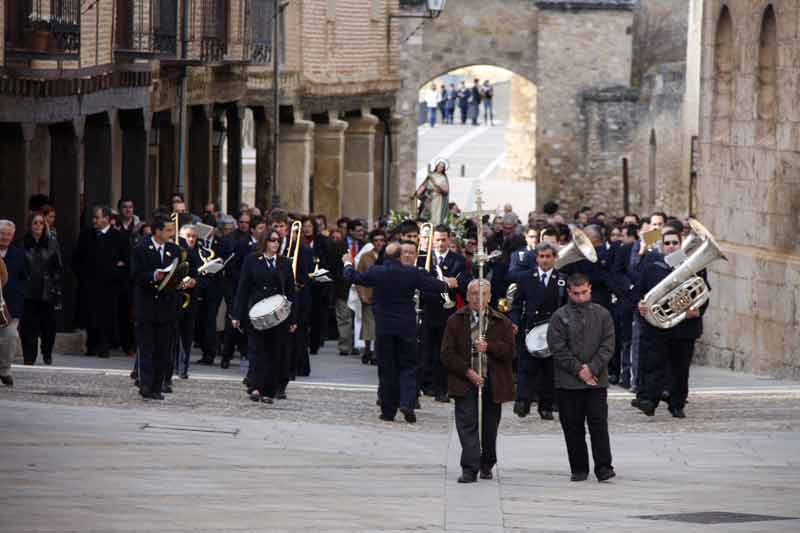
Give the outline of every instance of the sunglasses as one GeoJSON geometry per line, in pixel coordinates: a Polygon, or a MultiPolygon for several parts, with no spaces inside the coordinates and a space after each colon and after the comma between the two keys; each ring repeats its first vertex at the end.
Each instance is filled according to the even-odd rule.
{"type": "Polygon", "coordinates": [[[274,238],[270,238],[266,240],[269,242],[274,243],[281,241],[279,240],[281,239],[274,238]]]}
{"type": "Polygon", "coordinates": [[[680,241],[675,241],[669,240],[671,241],[664,241],[664,243],[663,244],[667,246],[672,246],[679,245],[680,243],[680,241]]]}

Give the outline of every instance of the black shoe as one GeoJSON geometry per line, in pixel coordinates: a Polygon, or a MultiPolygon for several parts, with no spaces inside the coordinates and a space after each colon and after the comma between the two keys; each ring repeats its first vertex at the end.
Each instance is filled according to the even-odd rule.
{"type": "Polygon", "coordinates": [[[376,406],[381,406],[381,401],[378,397],[378,399],[376,399],[376,406]]]}
{"type": "Polygon", "coordinates": [[[14,385],[13,377],[9,375],[10,376],[0,376],[0,382],[4,385],[8,387],[13,387],[14,385]]]}
{"type": "Polygon", "coordinates": [[[204,365],[209,366],[213,366],[215,360],[203,357],[195,362],[194,364],[204,365]]]}
{"type": "Polygon", "coordinates": [[[428,387],[424,387],[422,390],[422,394],[425,396],[434,397],[436,396],[436,393],[433,389],[428,387]]]}
{"type": "Polygon", "coordinates": [[[613,385],[617,385],[619,382],[619,376],[614,374],[610,375],[609,375],[608,379],[609,383],[613,385]]]}
{"type": "Polygon", "coordinates": [[[636,398],[631,401],[631,405],[636,408],[640,410],[647,416],[654,416],[656,407],[656,405],[648,400],[644,400],[636,398]]]}
{"type": "Polygon", "coordinates": [[[683,408],[670,408],[669,411],[674,418],[682,418],[680,419],[686,418],[685,412],[684,412],[683,408]]]}
{"type": "Polygon", "coordinates": [[[259,391],[250,391],[249,396],[250,400],[254,402],[261,402],[262,398],[262,397],[259,391]]]}
{"type": "Polygon", "coordinates": [[[631,385],[630,378],[626,376],[621,379],[619,384],[622,388],[626,389],[630,389],[631,385]]]}
{"type": "Polygon", "coordinates": [[[247,377],[244,377],[242,383],[246,386],[250,385],[249,384],[249,381],[247,377]]]}
{"type": "Polygon", "coordinates": [[[273,398],[266,396],[265,396],[261,398],[261,402],[267,404],[274,404],[274,402],[273,398]]]}
{"type": "Polygon", "coordinates": [[[579,482],[584,481],[588,479],[588,473],[586,472],[579,472],[575,473],[571,473],[571,481],[575,482],[579,482]]]}
{"type": "Polygon", "coordinates": [[[228,369],[230,366],[230,360],[228,359],[222,359],[220,363],[220,368],[224,369],[228,369]]]}
{"type": "Polygon", "coordinates": [[[150,397],[155,400],[164,400],[165,398],[163,394],[159,393],[152,393],[150,397]]]}
{"type": "Polygon", "coordinates": [[[550,421],[554,420],[553,412],[549,410],[541,409],[540,408],[539,413],[539,414],[542,420],[546,420],[550,421]]]}
{"type": "Polygon", "coordinates": [[[461,476],[457,479],[458,483],[466,484],[467,483],[475,483],[477,480],[477,476],[475,472],[467,470],[463,470],[461,476]]]}
{"type": "Polygon", "coordinates": [[[492,468],[490,467],[481,467],[479,475],[480,479],[489,480],[493,479],[492,468]]]}
{"type": "Polygon", "coordinates": [[[400,409],[399,409],[404,416],[405,419],[407,423],[411,424],[416,423],[417,419],[415,414],[413,410],[406,408],[401,407],[400,409]]]}
{"type": "Polygon", "coordinates": [[[169,394],[173,393],[173,389],[171,385],[166,385],[162,388],[162,392],[168,394],[169,394]]]}
{"type": "Polygon", "coordinates": [[[514,404],[513,411],[518,417],[523,418],[527,416],[530,412],[530,405],[528,402],[521,400],[517,400],[514,404]]]}
{"type": "Polygon", "coordinates": [[[418,397],[415,401],[415,409],[421,409],[421,404],[419,399],[418,397]]]}
{"type": "Polygon", "coordinates": [[[287,399],[287,395],[286,395],[285,391],[281,391],[277,393],[275,398],[279,400],[283,400],[287,399]]]}
{"type": "Polygon", "coordinates": [[[101,358],[106,359],[110,358],[110,355],[108,351],[98,352],[98,357],[101,358]]]}
{"type": "Polygon", "coordinates": [[[445,403],[449,403],[450,399],[448,395],[444,393],[443,393],[436,396],[435,399],[436,402],[445,403]]]}
{"type": "Polygon", "coordinates": [[[52,365],[52,356],[43,356],[43,361],[45,365],[52,365]]]}
{"type": "Polygon", "coordinates": [[[317,355],[318,353],[318,349],[316,348],[310,350],[310,355],[317,355]]]}
{"type": "Polygon", "coordinates": [[[605,468],[596,472],[595,474],[599,482],[604,482],[616,476],[615,471],[611,468],[605,468]]]}
{"type": "Polygon", "coordinates": [[[367,365],[370,363],[370,354],[368,353],[364,353],[361,358],[361,360],[362,364],[367,365]]]}
{"type": "Polygon", "coordinates": [[[130,378],[134,380],[138,379],[138,374],[136,370],[132,370],[130,374],[130,378]]]}
{"type": "Polygon", "coordinates": [[[189,375],[188,376],[188,372],[183,372],[178,376],[182,379],[188,379],[189,375]]]}
{"type": "Polygon", "coordinates": [[[378,365],[378,361],[376,357],[372,357],[374,358],[371,358],[369,364],[372,366],[376,366],[378,365]]]}
{"type": "Polygon", "coordinates": [[[92,357],[92,356],[96,356],[98,354],[94,351],[92,350],[88,350],[85,352],[85,356],[92,357]]]}
{"type": "Polygon", "coordinates": [[[349,352],[347,351],[339,351],[339,355],[344,357],[349,356],[349,352]]]}
{"type": "Polygon", "coordinates": [[[390,422],[394,422],[394,418],[383,414],[381,414],[380,416],[379,414],[379,419],[383,421],[390,422]]]}

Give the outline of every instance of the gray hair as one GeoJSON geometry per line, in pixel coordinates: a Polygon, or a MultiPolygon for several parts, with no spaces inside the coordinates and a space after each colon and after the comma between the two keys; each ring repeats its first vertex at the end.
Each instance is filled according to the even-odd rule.
{"type": "Polygon", "coordinates": [[[237,221],[234,217],[228,214],[223,214],[225,215],[220,216],[217,226],[219,229],[223,229],[227,224],[236,225],[237,221]]]}
{"type": "Polygon", "coordinates": [[[537,245],[535,249],[537,255],[547,251],[551,251],[556,258],[558,254],[558,248],[549,242],[542,242],[537,245]]]}
{"type": "Polygon", "coordinates": [[[486,279],[481,279],[475,278],[468,283],[467,290],[469,292],[473,290],[476,290],[478,286],[485,290],[491,290],[491,283],[486,279]]]}
{"type": "Polygon", "coordinates": [[[16,231],[16,227],[14,223],[10,220],[6,219],[2,219],[1,221],[0,219],[0,228],[5,227],[10,227],[12,231],[16,231]]]}
{"type": "Polygon", "coordinates": [[[584,232],[591,240],[603,241],[604,237],[602,228],[596,224],[586,226],[583,230],[584,232]]]}
{"type": "Polygon", "coordinates": [[[190,231],[188,230],[196,231],[196,226],[193,224],[184,224],[180,229],[180,233],[182,233],[185,231],[190,231]]]}

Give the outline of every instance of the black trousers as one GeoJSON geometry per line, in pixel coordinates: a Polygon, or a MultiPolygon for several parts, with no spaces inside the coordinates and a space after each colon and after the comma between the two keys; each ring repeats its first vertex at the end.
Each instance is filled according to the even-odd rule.
{"type": "Polygon", "coordinates": [[[177,324],[178,330],[178,340],[175,352],[176,356],[173,364],[174,368],[179,374],[188,373],[190,362],[190,356],[193,344],[195,329],[198,313],[198,305],[192,304],[185,310],[183,310],[177,324]]]}
{"type": "Polygon", "coordinates": [[[640,353],[640,386],[637,395],[640,400],[647,400],[653,402],[657,407],[663,391],[668,390],[670,394],[669,405],[671,409],[683,409],[686,403],[689,387],[689,373],[695,347],[695,339],[672,339],[660,336],[644,333],[641,338],[640,353]]]}
{"type": "Polygon", "coordinates": [[[542,358],[536,358],[532,356],[525,350],[520,356],[517,382],[518,386],[518,400],[530,403],[538,396],[538,409],[552,411],[555,397],[554,382],[554,365],[552,357],[542,358]]]}
{"type": "Polygon", "coordinates": [[[293,335],[293,356],[290,361],[291,367],[290,378],[294,379],[298,376],[308,376],[310,372],[309,343],[309,325],[304,320],[300,320],[297,325],[297,329],[293,335]]]}
{"type": "Polygon", "coordinates": [[[331,294],[331,290],[330,283],[312,283],[312,306],[310,320],[309,343],[309,348],[313,354],[321,348],[328,337],[331,294]]]}
{"type": "Polygon", "coordinates": [[[222,295],[213,293],[209,291],[205,291],[200,295],[201,299],[198,303],[197,317],[197,321],[200,326],[200,335],[197,337],[200,342],[203,358],[208,361],[213,362],[217,355],[219,342],[216,329],[217,314],[222,301],[222,295]]]}
{"type": "Polygon", "coordinates": [[[595,473],[612,468],[612,460],[608,427],[608,415],[607,392],[606,388],[596,388],[592,389],[558,389],[557,396],[559,407],[559,418],[565,437],[571,473],[589,473],[589,461],[584,428],[588,426],[591,442],[592,453],[595,473]]]}
{"type": "Polygon", "coordinates": [[[498,429],[502,413],[502,405],[494,402],[492,396],[491,379],[486,379],[482,393],[482,425],[479,439],[478,418],[478,389],[474,386],[470,386],[465,396],[455,398],[455,421],[457,430],[462,448],[461,461],[461,468],[465,470],[476,472],[482,467],[491,469],[497,462],[496,445],[498,429]]]}
{"type": "Polygon", "coordinates": [[[175,322],[161,322],[139,321],[136,326],[136,336],[139,348],[137,360],[138,366],[138,377],[141,389],[147,392],[160,393],[167,377],[174,352],[175,334],[176,327],[175,322]]]}
{"type": "Polygon", "coordinates": [[[134,322],[132,318],[132,292],[127,288],[120,292],[117,303],[117,318],[119,341],[120,346],[123,351],[127,353],[135,351],[136,347],[134,332],[134,322]]]}
{"type": "Polygon", "coordinates": [[[411,410],[414,409],[417,394],[417,359],[416,340],[414,336],[386,335],[377,334],[375,344],[375,349],[378,357],[379,393],[383,417],[394,418],[399,407],[411,410]]]}
{"type": "Polygon", "coordinates": [[[250,328],[247,335],[249,368],[248,373],[248,387],[250,391],[257,390],[264,396],[274,398],[279,386],[289,372],[288,365],[288,326],[285,322],[270,329],[261,331],[250,328]]]}
{"type": "Polygon", "coordinates": [[[110,349],[110,345],[111,341],[110,336],[111,330],[104,328],[91,328],[87,327],[86,331],[87,335],[86,345],[87,343],[87,353],[92,354],[108,353],[110,349]]]}
{"type": "Polygon", "coordinates": [[[56,331],[56,313],[52,303],[40,300],[25,299],[24,303],[23,312],[19,325],[19,333],[23,351],[23,359],[26,364],[33,364],[37,360],[39,349],[39,341],[41,337],[41,350],[43,357],[49,359],[52,355],[56,331]]]}
{"type": "Polygon", "coordinates": [[[436,395],[447,393],[447,372],[441,361],[441,347],[445,326],[439,325],[424,324],[422,328],[422,341],[421,345],[423,353],[422,382],[423,387],[431,387],[436,395]]]}

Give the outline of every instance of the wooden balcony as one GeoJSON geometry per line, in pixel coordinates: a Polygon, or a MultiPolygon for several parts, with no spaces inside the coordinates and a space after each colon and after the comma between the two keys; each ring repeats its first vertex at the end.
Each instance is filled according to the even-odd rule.
{"type": "Polygon", "coordinates": [[[80,0],[6,0],[6,22],[5,26],[6,58],[11,60],[50,59],[77,59],[80,51],[80,0]]]}
{"type": "Polygon", "coordinates": [[[179,4],[178,0],[116,0],[116,8],[114,34],[115,47],[114,51],[115,59],[144,59],[152,57],[176,57],[178,49],[178,12],[179,4]]]}

